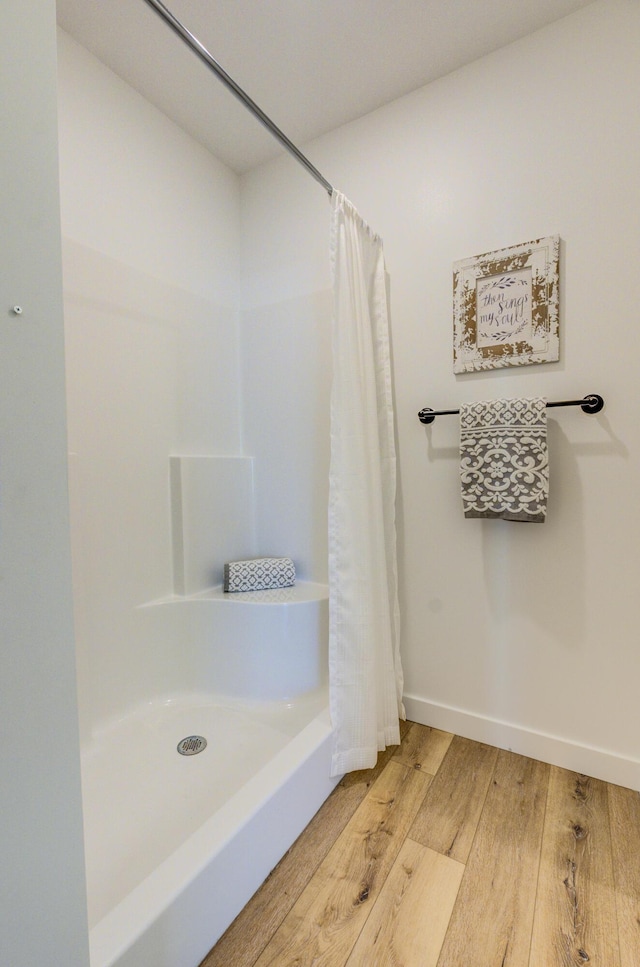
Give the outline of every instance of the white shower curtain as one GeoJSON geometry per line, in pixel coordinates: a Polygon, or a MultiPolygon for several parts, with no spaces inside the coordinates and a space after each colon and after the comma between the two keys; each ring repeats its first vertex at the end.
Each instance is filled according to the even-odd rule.
{"type": "Polygon", "coordinates": [[[399,719],[405,717],[402,701],[403,679],[400,657],[395,516],[396,472],[386,269],[381,239],[371,231],[345,196],[334,190],[331,201],[331,261],[334,288],[333,359],[334,370],[331,403],[331,454],[329,507],[329,586],[330,630],[329,649],[330,705],[334,737],[331,775],[374,766],[378,751],[400,742],[399,719]]]}

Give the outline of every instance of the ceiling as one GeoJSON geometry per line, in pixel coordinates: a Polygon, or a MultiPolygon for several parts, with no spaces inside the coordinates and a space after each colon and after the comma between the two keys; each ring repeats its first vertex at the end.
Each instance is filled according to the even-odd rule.
{"type": "MultiPolygon", "coordinates": [[[[593,0],[163,0],[172,12],[289,138],[299,146],[585,6],[593,0]]],[[[283,152],[282,147],[217,79],[144,0],[57,0],[58,25],[236,172],[244,172],[283,152]]]]}

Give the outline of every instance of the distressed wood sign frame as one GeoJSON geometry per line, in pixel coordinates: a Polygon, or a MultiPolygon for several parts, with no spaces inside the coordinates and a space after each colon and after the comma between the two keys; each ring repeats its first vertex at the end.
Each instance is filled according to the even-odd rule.
{"type": "Polygon", "coordinates": [[[453,276],[454,314],[454,374],[497,368],[559,361],[559,236],[555,235],[455,262],[453,276]]]}

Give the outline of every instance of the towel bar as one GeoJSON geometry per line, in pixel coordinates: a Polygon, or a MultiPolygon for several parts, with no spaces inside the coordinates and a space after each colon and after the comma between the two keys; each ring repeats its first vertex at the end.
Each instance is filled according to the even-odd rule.
{"type": "MultiPolygon", "coordinates": [[[[579,400],[558,401],[546,403],[547,408],[566,406],[580,406],[585,413],[590,414],[594,414],[601,411],[604,406],[604,400],[599,394],[590,394],[579,400]]],[[[418,416],[420,422],[426,425],[430,424],[434,421],[436,416],[458,414],[460,409],[442,410],[436,411],[428,407],[426,407],[419,411],[418,416]]]]}

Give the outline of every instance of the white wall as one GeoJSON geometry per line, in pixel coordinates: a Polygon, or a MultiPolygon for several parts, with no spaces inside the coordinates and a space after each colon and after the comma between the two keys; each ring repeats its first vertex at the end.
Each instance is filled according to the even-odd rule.
{"type": "MultiPolygon", "coordinates": [[[[639,704],[640,652],[637,646],[640,525],[640,425],[635,410],[635,310],[638,269],[640,118],[636,108],[640,77],[640,7],[629,0],[604,0],[313,143],[305,150],[324,175],[350,197],[373,228],[383,235],[390,274],[400,473],[399,528],[404,665],[410,713],[428,722],[640,788],[639,704]],[[453,377],[452,368],[452,261],[557,232],[561,237],[561,362],[554,364],[453,377]],[[459,499],[457,420],[442,418],[427,430],[416,419],[421,406],[454,407],[461,401],[504,395],[546,395],[551,399],[577,398],[591,391],[605,396],[605,413],[590,418],[577,409],[549,411],[551,492],[547,522],[540,526],[463,519],[459,499]]],[[[321,389],[326,402],[330,377],[318,306],[327,306],[328,210],[325,193],[287,158],[243,177],[243,264],[246,307],[244,348],[253,415],[244,432],[257,437],[298,401],[300,368],[321,342],[321,389]],[[256,383],[259,364],[251,346],[259,322],[281,337],[275,390],[268,374],[256,383]],[[257,423],[258,400],[266,401],[267,416],[257,423]]],[[[290,474],[301,489],[311,477],[320,493],[326,471],[326,422],[310,423],[303,413],[265,474],[278,481],[290,474]]],[[[261,525],[284,533],[290,508],[274,500],[261,525]]],[[[315,517],[304,539],[311,548],[315,517]]],[[[308,566],[321,568],[319,555],[308,566]]]]}
{"type": "Polygon", "coordinates": [[[2,132],[0,156],[1,291],[0,330],[0,649],[3,657],[0,678],[0,857],[0,964],[22,967],[44,964],[89,967],[86,915],[67,498],[63,334],[57,170],[55,80],[55,3],[50,0],[7,0],[2,6],[3,48],[0,64],[0,128],[2,132]],[[24,309],[20,316],[10,312],[16,303],[24,309]]]}
{"type": "Polygon", "coordinates": [[[172,688],[172,666],[163,661],[158,632],[139,606],[173,592],[169,455],[238,455],[241,450],[238,344],[239,178],[65,34],[59,30],[59,94],[61,193],[73,554],[82,731],[151,694],[160,694],[172,688]]]}

